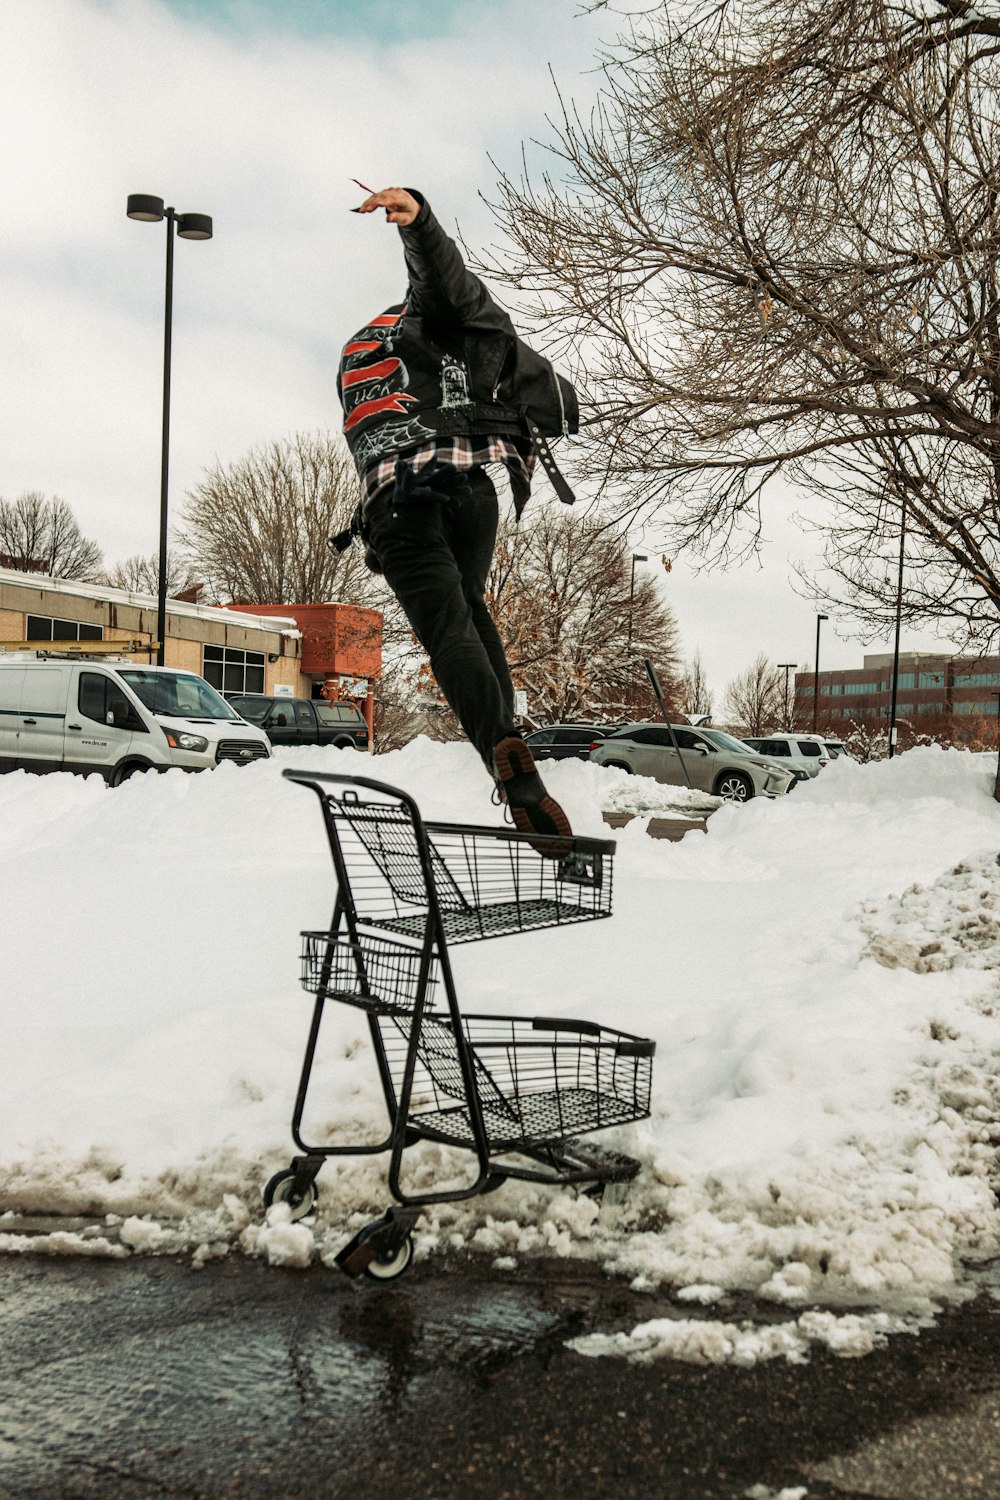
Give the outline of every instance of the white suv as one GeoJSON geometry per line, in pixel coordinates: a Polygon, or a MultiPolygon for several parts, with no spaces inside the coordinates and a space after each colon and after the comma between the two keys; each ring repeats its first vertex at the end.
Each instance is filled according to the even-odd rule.
{"type": "Polygon", "coordinates": [[[823,736],[808,734],[788,733],[760,738],[749,738],[744,741],[761,755],[780,760],[782,764],[789,764],[810,777],[815,777],[823,766],[827,765],[832,757],[823,736]]]}

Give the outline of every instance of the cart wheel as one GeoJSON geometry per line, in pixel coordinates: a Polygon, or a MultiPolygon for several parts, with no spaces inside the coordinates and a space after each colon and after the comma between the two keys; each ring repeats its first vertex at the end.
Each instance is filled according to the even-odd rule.
{"type": "MultiPolygon", "coordinates": [[[[409,1234],[401,1245],[397,1245],[396,1250],[378,1250],[375,1254],[375,1260],[369,1260],[363,1274],[375,1281],[394,1281],[409,1269],[414,1258],[414,1238],[409,1234]]],[[[382,1219],[376,1224],[372,1224],[372,1235],[376,1235],[382,1228],[382,1219]]],[[[364,1234],[364,1239],[370,1238],[364,1234]]]]}
{"type": "Polygon", "coordinates": [[[292,1168],[277,1172],[267,1183],[262,1193],[265,1209],[270,1207],[275,1203],[287,1203],[291,1211],[291,1220],[295,1222],[307,1216],[314,1211],[318,1200],[318,1190],[314,1182],[310,1182],[306,1191],[302,1196],[296,1199],[292,1197],[292,1190],[296,1174],[292,1168]]]}

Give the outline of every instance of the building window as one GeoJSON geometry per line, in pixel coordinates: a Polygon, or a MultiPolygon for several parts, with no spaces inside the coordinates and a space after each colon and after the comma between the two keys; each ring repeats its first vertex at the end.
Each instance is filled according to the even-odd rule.
{"type": "Polygon", "coordinates": [[[842,694],[843,688],[840,683],[830,684],[830,694],[834,696],[838,696],[842,694]]]}
{"type": "Polygon", "coordinates": [[[877,692],[877,685],[872,683],[864,682],[844,683],[843,690],[845,695],[871,694],[877,692]]]}
{"type": "Polygon", "coordinates": [[[959,687],[1000,687],[1000,673],[980,673],[969,675],[957,675],[954,680],[954,686],[959,687]]]}
{"type": "Polygon", "coordinates": [[[920,672],[917,685],[919,689],[938,689],[944,686],[944,672],[920,672]]]}
{"type": "Polygon", "coordinates": [[[969,715],[975,714],[990,715],[997,713],[997,706],[995,702],[969,701],[957,701],[954,705],[954,712],[958,714],[969,715]]]}
{"type": "MultiPolygon", "coordinates": [[[[911,672],[899,674],[897,680],[897,690],[904,689],[912,690],[915,685],[915,674],[911,672]]],[[[890,680],[890,691],[891,689],[891,678],[890,680]]]]}
{"type": "Polygon", "coordinates": [[[221,693],[263,693],[265,685],[265,657],[264,653],[219,646],[205,645],[203,649],[203,677],[221,693]]]}
{"type": "Polygon", "coordinates": [[[27,614],[26,619],[26,639],[30,641],[62,641],[103,640],[103,626],[88,624],[76,621],[27,614]]]}

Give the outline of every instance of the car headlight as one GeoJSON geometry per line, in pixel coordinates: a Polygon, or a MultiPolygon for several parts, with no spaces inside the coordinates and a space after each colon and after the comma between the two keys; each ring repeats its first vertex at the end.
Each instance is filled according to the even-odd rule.
{"type": "Polygon", "coordinates": [[[203,753],[208,750],[208,740],[204,737],[182,731],[166,728],[164,732],[168,745],[172,748],[179,749],[190,752],[203,753]]]}

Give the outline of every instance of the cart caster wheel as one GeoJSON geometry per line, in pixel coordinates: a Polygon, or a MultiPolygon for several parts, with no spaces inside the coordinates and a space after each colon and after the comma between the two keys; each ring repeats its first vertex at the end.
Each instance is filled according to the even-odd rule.
{"type": "Polygon", "coordinates": [[[295,1222],[306,1217],[315,1210],[318,1199],[318,1190],[314,1182],[310,1182],[305,1193],[293,1198],[293,1186],[296,1175],[294,1169],[286,1169],[275,1174],[264,1187],[262,1196],[265,1209],[269,1208],[276,1203],[285,1203],[289,1206],[291,1221],[295,1222]]]}
{"type": "Polygon", "coordinates": [[[403,1275],[412,1263],[414,1249],[412,1237],[408,1235],[394,1250],[376,1252],[375,1257],[364,1267],[364,1275],[378,1281],[391,1280],[403,1275]]]}
{"type": "MultiPolygon", "coordinates": [[[[408,1269],[413,1259],[413,1237],[408,1231],[400,1239],[400,1226],[388,1215],[364,1227],[335,1257],[335,1262],[345,1273],[353,1278],[363,1274],[375,1280],[384,1281],[396,1279],[408,1269]]],[[[416,1214],[411,1214],[411,1223],[416,1214]]]]}

